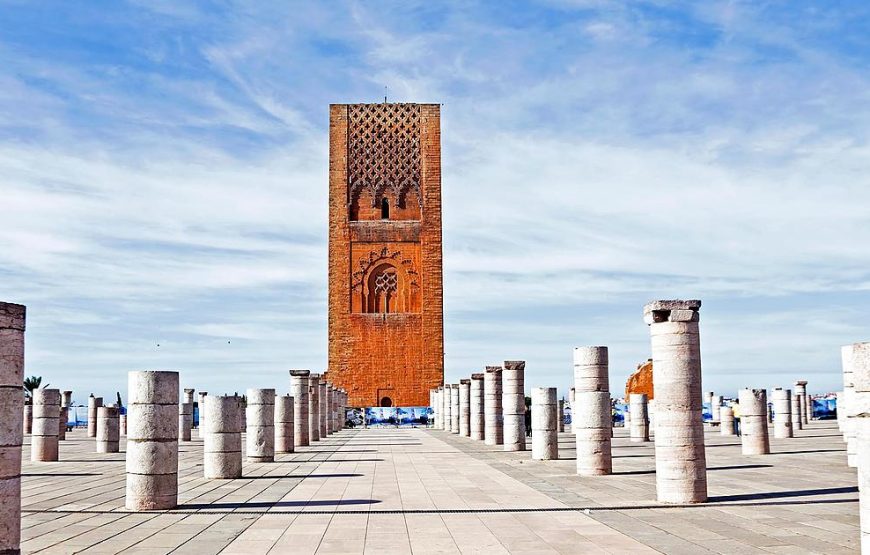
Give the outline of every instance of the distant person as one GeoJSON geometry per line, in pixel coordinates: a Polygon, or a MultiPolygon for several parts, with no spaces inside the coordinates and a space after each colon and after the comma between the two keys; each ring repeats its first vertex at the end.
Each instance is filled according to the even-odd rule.
{"type": "Polygon", "coordinates": [[[741,415],[739,402],[734,402],[731,406],[733,414],[733,419],[734,431],[737,436],[741,436],[740,415],[741,415]]]}
{"type": "Polygon", "coordinates": [[[527,437],[531,437],[532,433],[531,418],[531,408],[527,405],[525,405],[524,414],[524,423],[527,437]]]}

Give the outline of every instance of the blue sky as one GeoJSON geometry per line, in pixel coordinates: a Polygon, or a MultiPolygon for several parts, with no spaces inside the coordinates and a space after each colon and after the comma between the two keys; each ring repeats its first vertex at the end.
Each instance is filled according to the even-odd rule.
{"type": "Polygon", "coordinates": [[[626,376],[649,355],[648,331],[641,318],[642,304],[653,298],[700,298],[704,388],[728,394],[743,386],[773,387],[808,378],[812,392],[840,389],[839,345],[870,339],[870,144],[870,10],[866,2],[611,2],[603,0],[435,3],[431,2],[33,2],[0,0],[0,188],[4,217],[0,232],[0,299],[28,304],[27,372],[83,397],[126,390],[126,370],[180,369],[184,386],[222,393],[253,387],[288,388],[288,368],[324,369],[326,362],[327,117],[330,102],[442,102],[445,287],[446,380],[453,381],[504,359],[527,359],[527,386],[570,386],[573,345],[609,345],[612,392],[622,391],[626,376]]]}

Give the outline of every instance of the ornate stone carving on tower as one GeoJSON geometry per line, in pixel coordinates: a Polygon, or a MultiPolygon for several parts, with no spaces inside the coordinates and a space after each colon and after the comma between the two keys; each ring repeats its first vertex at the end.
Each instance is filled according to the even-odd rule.
{"type": "Polygon", "coordinates": [[[329,381],[347,390],[351,406],[426,406],[429,390],[443,383],[443,332],[440,151],[440,106],[433,104],[338,104],[330,107],[329,250],[329,381]]]}

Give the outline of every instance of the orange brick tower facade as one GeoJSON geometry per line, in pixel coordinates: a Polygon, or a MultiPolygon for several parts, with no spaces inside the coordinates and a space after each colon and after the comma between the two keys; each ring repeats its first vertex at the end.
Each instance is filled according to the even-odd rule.
{"type": "Polygon", "coordinates": [[[432,104],[381,104],[332,105],[330,111],[329,236],[329,380],[348,391],[351,406],[427,406],[430,389],[443,383],[443,319],[440,144],[440,106],[432,104]]]}

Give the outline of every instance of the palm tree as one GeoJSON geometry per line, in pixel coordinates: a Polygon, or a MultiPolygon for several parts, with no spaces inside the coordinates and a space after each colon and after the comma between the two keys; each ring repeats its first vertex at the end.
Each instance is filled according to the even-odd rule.
{"type": "Polygon", "coordinates": [[[26,399],[32,399],[32,395],[34,390],[38,389],[42,381],[41,376],[31,376],[25,378],[23,384],[25,392],[26,399]]]}

